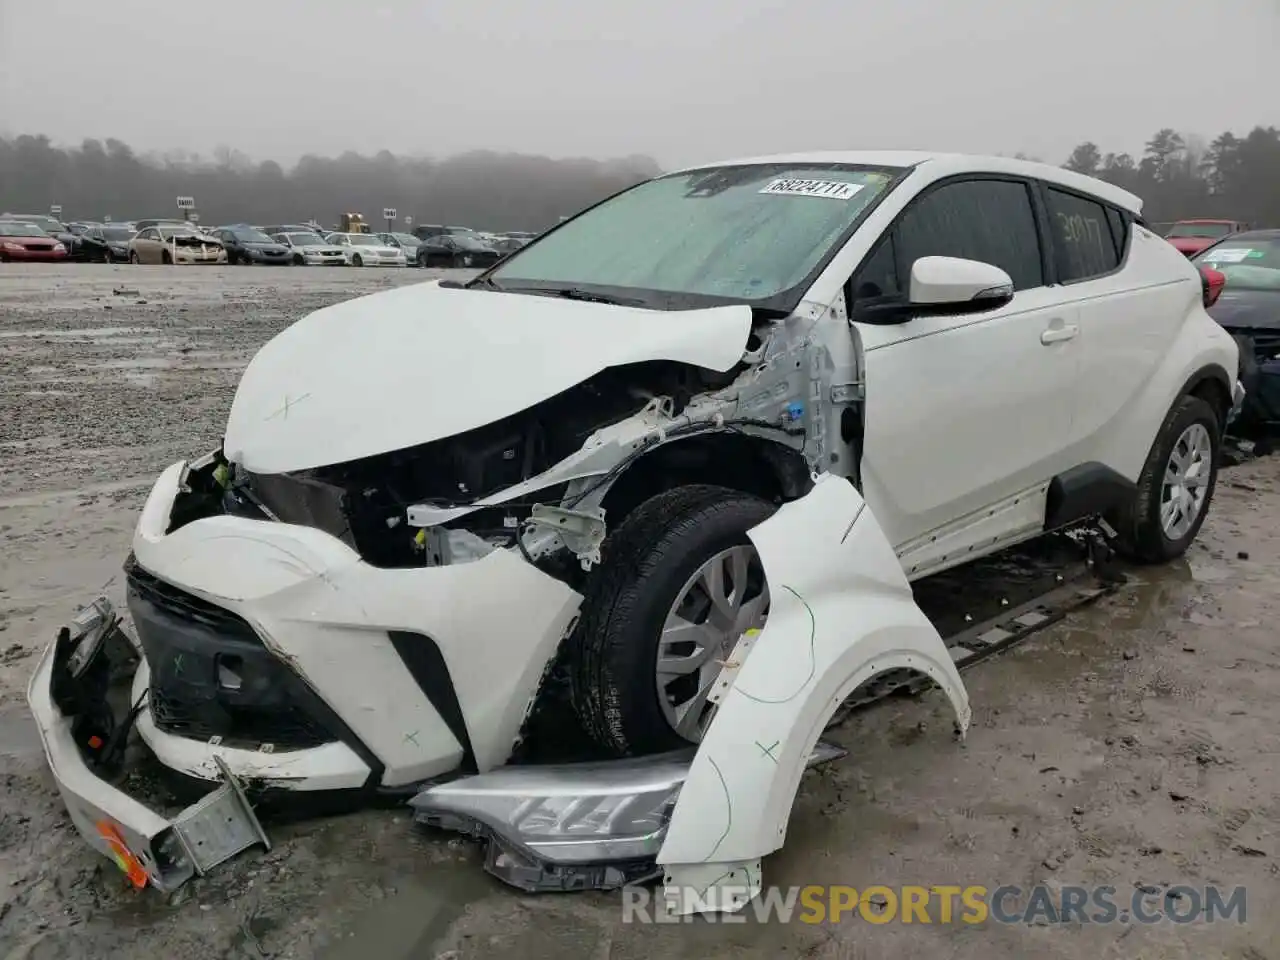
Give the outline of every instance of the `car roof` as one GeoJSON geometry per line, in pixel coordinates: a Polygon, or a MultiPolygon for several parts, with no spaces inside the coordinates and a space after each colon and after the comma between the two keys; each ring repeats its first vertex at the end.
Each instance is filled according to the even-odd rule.
{"type": "Polygon", "coordinates": [[[1244,240],[1280,240],[1280,228],[1273,228],[1269,229],[1264,229],[1238,232],[1222,238],[1220,242],[1230,242],[1234,243],[1244,240]]]}
{"type": "Polygon", "coordinates": [[[994,156],[920,151],[815,151],[732,159],[694,165],[672,172],[679,173],[714,167],[762,164],[842,164],[909,169],[927,166],[939,176],[969,173],[1003,173],[1034,178],[1091,194],[1137,214],[1142,211],[1142,199],[1130,192],[1101,180],[1041,162],[994,156]]]}

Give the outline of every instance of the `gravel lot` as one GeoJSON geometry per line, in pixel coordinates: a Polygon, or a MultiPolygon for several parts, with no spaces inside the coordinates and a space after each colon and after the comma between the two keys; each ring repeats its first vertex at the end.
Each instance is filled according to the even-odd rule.
{"type": "MultiPolygon", "coordinates": [[[[22,694],[37,651],[71,612],[102,588],[122,601],[119,571],[142,496],[160,468],[216,445],[240,369],[258,345],[296,318],[329,303],[427,277],[421,271],[73,266],[0,268],[0,652],[0,957],[416,957],[625,960],[632,958],[1019,958],[1180,957],[1266,960],[1280,955],[1280,730],[1275,721],[1280,675],[1273,618],[1280,604],[1277,460],[1254,460],[1223,473],[1212,513],[1188,561],[1136,575],[1120,592],[965,675],[976,715],[968,740],[957,745],[940,694],[892,700],[856,715],[832,736],[853,753],[805,779],[785,849],[765,862],[767,884],[1110,885],[1125,899],[1137,884],[1246,887],[1247,923],[1111,925],[732,924],[626,925],[618,894],[521,897],[486,877],[469,844],[416,830],[406,814],[382,812],[269,828],[276,842],[270,854],[250,853],[172,897],[130,891],[115,868],[79,843],[47,770],[22,694]]],[[[954,594],[996,596],[1015,563],[970,572],[954,594]]]]}

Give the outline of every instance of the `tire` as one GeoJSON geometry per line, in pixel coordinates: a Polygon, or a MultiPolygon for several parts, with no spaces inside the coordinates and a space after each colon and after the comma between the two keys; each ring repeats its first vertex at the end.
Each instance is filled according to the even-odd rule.
{"type": "MultiPolygon", "coordinates": [[[[566,659],[574,708],[586,733],[609,753],[620,756],[650,754],[687,746],[699,736],[678,733],[664,705],[668,690],[679,688],[686,679],[693,685],[702,684],[697,672],[670,681],[660,689],[657,668],[663,627],[674,604],[688,588],[690,579],[719,552],[742,546],[755,556],[746,532],[773,514],[776,508],[764,500],[727,488],[698,485],[681,487],[651,498],[634,510],[603,544],[602,562],[589,580],[579,621],[567,645],[566,659]]],[[[728,656],[738,636],[730,630],[708,659],[707,664],[728,656]]],[[[760,569],[758,587],[763,587],[763,573],[760,569]]]]}
{"type": "MultiPolygon", "coordinates": [[[[1156,564],[1170,561],[1183,555],[1197,535],[1209,510],[1215,488],[1221,444],[1222,423],[1218,413],[1208,402],[1196,396],[1184,395],[1176,402],[1167,415],[1153,443],[1141,473],[1133,500],[1120,514],[1116,525],[1121,553],[1141,563],[1156,564]],[[1180,456],[1186,451],[1189,437],[1207,438],[1208,454],[1199,458],[1202,481],[1196,489],[1204,491],[1190,524],[1175,525],[1168,530],[1162,521],[1166,491],[1165,476],[1175,452],[1180,456]]],[[[1174,513],[1175,521],[1188,515],[1184,508],[1174,513]]]]}
{"type": "Polygon", "coordinates": [[[305,264],[304,258],[300,255],[295,255],[292,261],[293,265],[298,266],[304,266],[305,264]]]}
{"type": "Polygon", "coordinates": [[[136,251],[130,251],[128,257],[130,264],[135,265],[140,265],[140,259],[136,251]]]}
{"type": "Polygon", "coordinates": [[[428,268],[428,258],[426,254],[419,254],[416,261],[418,267],[424,269],[428,268]]]}
{"type": "Polygon", "coordinates": [[[352,265],[356,267],[363,267],[363,262],[362,257],[358,254],[352,256],[352,265]]]}
{"type": "Polygon", "coordinates": [[[173,258],[167,250],[162,252],[162,264],[169,265],[173,265],[173,258]]]}

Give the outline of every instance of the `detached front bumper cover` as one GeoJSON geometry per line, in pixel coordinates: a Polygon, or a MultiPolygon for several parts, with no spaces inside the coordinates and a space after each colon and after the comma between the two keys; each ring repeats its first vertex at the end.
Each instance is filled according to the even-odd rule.
{"type": "Polygon", "coordinates": [[[42,654],[28,688],[28,699],[52,773],[75,827],[87,843],[115,862],[134,885],[169,892],[254,845],[271,846],[241,786],[220,757],[214,757],[223,778],[220,786],[170,820],[160,815],[99,775],[115,745],[122,747],[140,702],[122,719],[113,718],[106,700],[111,671],[120,659],[137,655],[119,628],[119,617],[108,600],[102,597],[78,613],[42,654]]]}

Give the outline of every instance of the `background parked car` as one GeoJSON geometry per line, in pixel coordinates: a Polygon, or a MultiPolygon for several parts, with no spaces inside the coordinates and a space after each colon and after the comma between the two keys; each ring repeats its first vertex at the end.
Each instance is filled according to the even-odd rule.
{"type": "Polygon", "coordinates": [[[67,259],[77,259],[81,258],[77,236],[70,230],[68,226],[56,218],[46,214],[5,214],[0,216],[0,220],[8,222],[23,222],[30,223],[36,226],[46,234],[62,244],[65,249],[67,259]]]}
{"type": "Polygon", "coordinates": [[[347,263],[353,266],[407,266],[403,250],[388,245],[381,238],[373,234],[353,233],[332,233],[326,239],[331,243],[341,246],[346,253],[347,263]]]}
{"type": "Polygon", "coordinates": [[[1174,223],[1165,236],[1179,251],[1190,257],[1203,250],[1226,236],[1248,229],[1248,225],[1234,221],[1210,219],[1189,219],[1174,223]]]}
{"type": "Polygon", "coordinates": [[[84,255],[84,259],[97,262],[108,262],[127,261],[129,252],[128,245],[137,231],[128,225],[106,224],[91,227],[79,236],[84,255]]]}
{"type": "Polygon", "coordinates": [[[470,235],[462,234],[445,234],[428,237],[418,248],[417,261],[420,267],[487,267],[497,262],[503,255],[498,249],[470,235]]]}
{"type": "Polygon", "coordinates": [[[453,226],[434,224],[420,224],[412,229],[412,234],[420,240],[424,240],[434,236],[470,234],[475,232],[472,228],[463,226],[453,226]]]}
{"type": "Polygon", "coordinates": [[[1216,271],[1226,280],[1207,312],[1235,338],[1239,349],[1239,378],[1247,391],[1235,430],[1243,434],[1273,431],[1280,423],[1280,230],[1259,230],[1232,234],[1192,257],[1192,263],[1216,271]]]}
{"type": "Polygon", "coordinates": [[[312,224],[288,224],[254,225],[253,228],[273,237],[280,234],[303,233],[309,233],[314,234],[322,239],[327,231],[322,231],[312,224]]]}
{"type": "Polygon", "coordinates": [[[133,222],[135,227],[139,231],[150,227],[166,225],[190,227],[192,229],[197,229],[197,225],[184,220],[171,218],[150,218],[148,219],[141,219],[133,222]]]}
{"type": "Polygon", "coordinates": [[[136,264],[154,263],[173,264],[197,263],[220,264],[228,262],[225,248],[216,238],[200,232],[188,224],[162,224],[141,229],[130,241],[128,247],[129,262],[136,264]]]}
{"type": "Polygon", "coordinates": [[[226,249],[228,263],[233,265],[240,264],[248,265],[259,264],[287,265],[293,262],[293,252],[288,247],[259,230],[246,226],[233,226],[219,229],[216,235],[226,249]]]}
{"type": "Polygon", "coordinates": [[[0,262],[23,261],[61,262],[67,258],[66,246],[32,222],[0,218],[0,262]]]}
{"type": "Polygon", "coordinates": [[[321,265],[346,266],[346,254],[343,247],[333,244],[311,231],[276,234],[271,238],[290,250],[291,262],[295,265],[321,265]]]}
{"type": "Polygon", "coordinates": [[[413,266],[417,266],[417,251],[421,241],[416,237],[410,234],[399,232],[375,234],[389,246],[396,247],[402,250],[405,256],[407,264],[413,266]]]}

